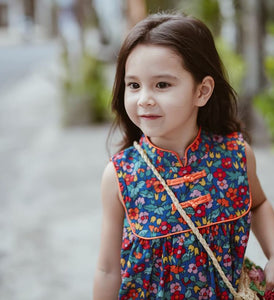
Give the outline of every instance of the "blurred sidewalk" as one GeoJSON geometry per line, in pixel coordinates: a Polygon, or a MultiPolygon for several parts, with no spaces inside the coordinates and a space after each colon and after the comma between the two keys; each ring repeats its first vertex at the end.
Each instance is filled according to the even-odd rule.
{"type": "MultiPolygon", "coordinates": [[[[61,96],[58,84],[58,70],[56,61],[52,61],[37,69],[6,92],[1,94],[0,119],[0,159],[2,170],[0,177],[1,198],[0,227],[0,298],[12,300],[60,300],[91,299],[94,270],[99,248],[101,215],[100,198],[100,183],[102,171],[108,160],[105,146],[108,130],[108,125],[88,127],[64,128],[60,124],[61,107],[61,96]]],[[[256,149],[258,173],[266,193],[274,205],[274,192],[272,186],[272,173],[274,156],[269,149],[256,149]]],[[[247,254],[254,260],[264,265],[265,259],[257,243],[252,236],[247,254]]]]}
{"type": "Polygon", "coordinates": [[[0,177],[1,201],[0,224],[0,299],[19,300],[35,300],[50,299],[59,300],[91,299],[92,278],[98,247],[100,217],[99,190],[101,173],[108,160],[105,148],[108,126],[64,129],[60,123],[60,95],[56,65],[56,61],[47,62],[6,92],[1,94],[0,119],[0,159],[2,171],[0,177]]]}

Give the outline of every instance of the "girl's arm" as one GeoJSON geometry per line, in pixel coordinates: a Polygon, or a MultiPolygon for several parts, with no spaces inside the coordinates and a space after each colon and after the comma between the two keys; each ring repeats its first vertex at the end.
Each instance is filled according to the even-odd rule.
{"type": "Polygon", "coordinates": [[[274,288],[274,236],[273,232],[274,228],[274,213],[273,208],[270,203],[266,198],[256,173],[256,163],[254,154],[250,146],[246,143],[247,166],[247,170],[251,192],[252,198],[252,229],[262,248],[265,254],[269,261],[266,265],[265,270],[266,281],[267,283],[266,289],[270,290],[274,288]]]}
{"type": "Polygon", "coordinates": [[[123,226],[124,210],[119,198],[119,191],[113,164],[110,162],[106,168],[103,175],[101,188],[103,212],[103,220],[101,234],[101,242],[98,263],[95,274],[93,293],[93,300],[117,300],[121,281],[120,264],[120,253],[121,247],[123,226]]]}

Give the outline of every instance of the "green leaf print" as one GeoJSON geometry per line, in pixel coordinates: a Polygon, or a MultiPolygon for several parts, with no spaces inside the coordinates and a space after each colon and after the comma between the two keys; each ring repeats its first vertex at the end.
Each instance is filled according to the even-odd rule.
{"type": "Polygon", "coordinates": [[[155,209],[155,213],[161,215],[163,215],[164,211],[165,211],[163,207],[157,207],[159,208],[155,209]]]}
{"type": "Polygon", "coordinates": [[[140,236],[144,236],[145,237],[148,231],[149,230],[143,230],[138,233],[140,236]]]}
{"type": "MultiPolygon", "coordinates": [[[[144,181],[140,181],[136,186],[137,187],[131,188],[130,193],[130,197],[135,198],[133,197],[137,196],[140,190],[143,186],[145,183],[144,181]]],[[[130,187],[129,188],[130,190],[130,187]]]]}
{"type": "Polygon", "coordinates": [[[245,180],[245,177],[243,176],[239,176],[238,181],[238,185],[242,184],[245,180]]]}
{"type": "Polygon", "coordinates": [[[144,208],[145,209],[149,212],[154,212],[156,210],[157,206],[152,204],[148,204],[150,205],[145,205],[144,208]]]}
{"type": "Polygon", "coordinates": [[[227,174],[229,176],[230,180],[234,180],[233,181],[237,179],[238,179],[238,176],[239,178],[241,173],[237,172],[232,172],[228,171],[227,174]]]}
{"type": "MultiPolygon", "coordinates": [[[[192,293],[191,290],[188,289],[185,294],[185,298],[188,299],[190,298],[192,293]]],[[[187,279],[188,280],[184,282],[186,282],[189,280],[187,279]]],[[[184,280],[185,280],[185,279],[184,278],[184,280]]]]}

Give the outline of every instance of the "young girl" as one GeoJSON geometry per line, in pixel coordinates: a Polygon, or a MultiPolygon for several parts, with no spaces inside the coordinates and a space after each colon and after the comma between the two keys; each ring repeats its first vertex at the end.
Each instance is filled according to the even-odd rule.
{"type": "Polygon", "coordinates": [[[178,199],[182,207],[194,223],[210,247],[231,284],[237,290],[252,218],[252,228],[269,260],[265,268],[267,290],[274,289],[274,213],[271,205],[267,200],[257,178],[254,154],[241,133],[242,128],[236,116],[236,101],[235,94],[225,78],[223,68],[210,31],[203,23],[193,18],[179,15],[159,14],[150,16],[136,25],[125,39],[119,54],[113,93],[112,107],[116,115],[116,125],[120,126],[124,134],[121,151],[112,157],[104,172],[102,183],[103,222],[101,248],[94,286],[94,300],[123,299],[234,299],[213,265],[209,256],[174,206],[164,187],[133,146],[133,142],[137,141],[178,199]]]}

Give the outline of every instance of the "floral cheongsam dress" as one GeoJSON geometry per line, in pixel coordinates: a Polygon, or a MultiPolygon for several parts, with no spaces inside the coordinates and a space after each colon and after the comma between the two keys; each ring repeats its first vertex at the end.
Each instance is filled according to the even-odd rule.
{"type": "MultiPolygon", "coordinates": [[[[175,208],[170,197],[134,147],[130,147],[113,156],[112,161],[115,167],[122,200],[125,211],[121,256],[121,271],[122,281],[119,293],[119,300],[134,299],[189,299],[233,299],[232,295],[222,280],[202,246],[175,208]]],[[[209,134],[200,129],[196,138],[190,146],[185,150],[185,157],[183,161],[174,152],[158,148],[150,142],[148,137],[142,136],[139,143],[161,175],[175,194],[183,208],[195,224],[209,245],[229,280],[236,289],[238,285],[250,228],[250,215],[251,199],[246,169],[246,158],[244,141],[241,133],[235,133],[225,136],[209,134]]]]}

